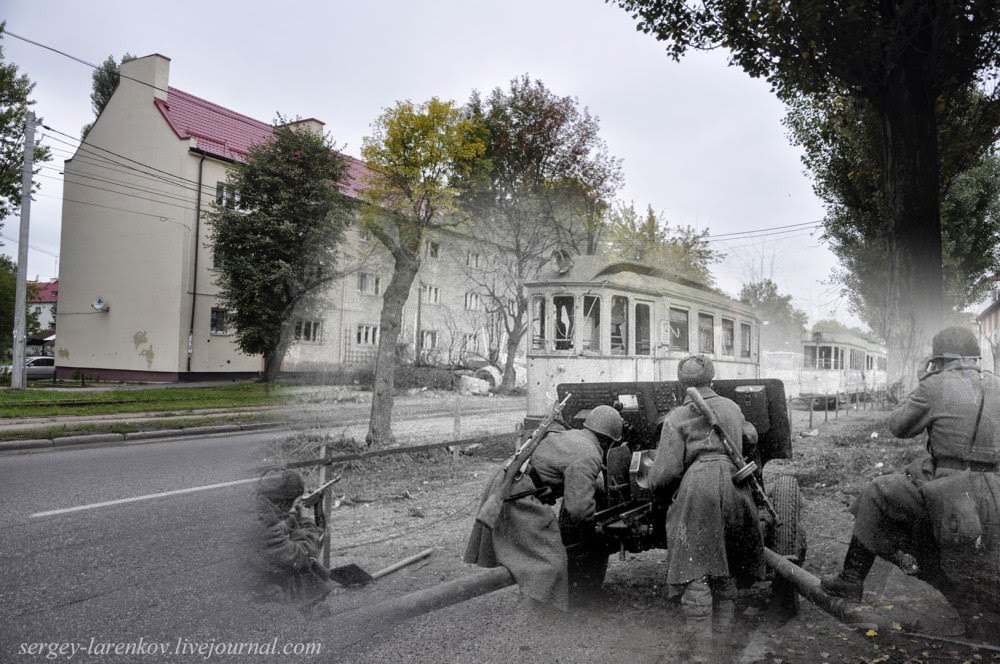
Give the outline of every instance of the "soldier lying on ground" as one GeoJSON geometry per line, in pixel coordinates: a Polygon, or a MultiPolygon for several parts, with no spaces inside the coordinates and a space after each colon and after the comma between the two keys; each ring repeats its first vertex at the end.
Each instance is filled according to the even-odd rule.
{"type": "Polygon", "coordinates": [[[272,599],[291,603],[304,612],[309,612],[330,592],[327,583],[316,571],[316,558],[319,554],[323,533],[315,524],[312,511],[295,504],[304,491],[304,482],[297,472],[287,471],[269,471],[258,480],[256,500],[261,574],[272,599]]]}
{"type": "MultiPolygon", "coordinates": [[[[731,476],[738,469],[706,418],[688,396],[682,405],[670,411],[664,423],[649,481],[659,500],[669,499],[670,490],[680,484],[667,513],[668,596],[679,599],[696,659],[710,651],[712,642],[724,647],[725,636],[732,634],[737,586],[749,585],[764,575],[763,539],[758,525],[758,510],[749,488],[736,486],[731,476]]],[[[753,457],[758,435],[752,424],[746,422],[739,405],[715,393],[709,385],[715,373],[713,363],[705,356],[691,356],[678,364],[678,379],[683,385],[696,387],[714,413],[729,441],[743,441],[743,457],[753,457]]]]}
{"type": "MultiPolygon", "coordinates": [[[[465,562],[491,568],[501,564],[511,572],[525,595],[563,609],[587,597],[602,584],[608,554],[595,537],[593,517],[597,509],[598,492],[603,490],[603,472],[607,450],[622,439],[622,418],[615,408],[601,404],[588,414],[582,428],[547,432],[530,459],[529,469],[513,484],[511,495],[524,494],[521,498],[505,502],[496,525],[492,530],[480,520],[476,521],[464,557],[465,562]],[[559,497],[563,497],[563,512],[558,522],[552,506],[559,497]],[[573,545],[572,567],[568,567],[566,545],[573,545]],[[543,494],[537,494],[536,489],[549,489],[543,494]]],[[[494,475],[483,494],[480,510],[491,495],[500,490],[505,466],[494,475]]]]}
{"type": "MultiPolygon", "coordinates": [[[[822,587],[828,594],[861,601],[865,579],[878,555],[897,564],[904,560],[900,553],[916,558],[916,575],[944,593],[967,622],[969,601],[961,595],[969,591],[995,599],[997,593],[996,560],[998,533],[996,494],[1000,494],[997,463],[1000,458],[1000,379],[978,369],[979,345],[972,331],[958,326],[944,329],[932,339],[932,357],[922,365],[918,386],[894,408],[888,424],[895,437],[908,438],[927,431],[927,455],[917,458],[901,472],[878,477],[862,491],[851,509],[855,518],[852,538],[840,574],[822,579],[822,587]],[[964,540],[984,554],[973,558],[968,573],[979,577],[960,591],[955,585],[963,579],[950,578],[941,564],[942,545],[950,551],[964,540]]],[[[954,578],[959,570],[947,569],[954,578]]]]}

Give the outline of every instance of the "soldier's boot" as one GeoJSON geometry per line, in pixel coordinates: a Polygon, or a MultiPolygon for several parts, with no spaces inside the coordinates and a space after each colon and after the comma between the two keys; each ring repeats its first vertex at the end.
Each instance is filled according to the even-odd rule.
{"type": "Polygon", "coordinates": [[[687,584],[681,597],[681,610],[685,620],[684,636],[686,643],[690,648],[690,662],[710,662],[714,659],[712,619],[713,609],[712,594],[706,579],[702,578],[691,582],[687,584]]]}
{"type": "Polygon", "coordinates": [[[863,545],[857,538],[853,536],[846,554],[842,571],[837,575],[824,577],[821,581],[821,588],[829,595],[845,598],[859,603],[863,597],[864,581],[875,562],[876,554],[863,545]]]}

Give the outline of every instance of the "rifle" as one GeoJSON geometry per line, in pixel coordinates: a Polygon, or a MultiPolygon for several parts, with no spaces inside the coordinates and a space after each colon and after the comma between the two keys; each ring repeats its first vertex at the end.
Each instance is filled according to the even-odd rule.
{"type": "Polygon", "coordinates": [[[755,462],[746,462],[740,453],[728,439],[722,429],[714,412],[695,387],[688,387],[686,392],[699,410],[704,415],[712,429],[720,438],[727,454],[739,470],[733,475],[733,479],[736,484],[742,484],[745,480],[749,480],[749,487],[757,502],[764,505],[777,524],[780,524],[780,520],[773,506],[768,498],[755,474],[757,467],[755,462]]]}
{"type": "Polygon", "coordinates": [[[512,486],[515,480],[526,471],[527,462],[547,432],[547,428],[555,421],[572,395],[568,393],[563,400],[555,404],[550,412],[535,430],[532,436],[519,447],[512,458],[506,462],[503,468],[504,474],[499,487],[490,494],[483,503],[476,518],[490,529],[494,529],[499,519],[502,507],[510,496],[512,486]]]}

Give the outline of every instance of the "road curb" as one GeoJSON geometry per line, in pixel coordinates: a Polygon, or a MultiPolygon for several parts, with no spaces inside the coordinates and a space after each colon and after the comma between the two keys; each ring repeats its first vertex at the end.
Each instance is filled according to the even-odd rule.
{"type": "Polygon", "coordinates": [[[58,437],[50,439],[24,439],[0,441],[0,452],[61,447],[92,444],[134,442],[145,440],[150,441],[201,435],[247,431],[249,432],[287,426],[287,423],[273,422],[261,423],[216,425],[191,427],[175,429],[162,429],[124,433],[83,434],[79,435],[58,437]]]}

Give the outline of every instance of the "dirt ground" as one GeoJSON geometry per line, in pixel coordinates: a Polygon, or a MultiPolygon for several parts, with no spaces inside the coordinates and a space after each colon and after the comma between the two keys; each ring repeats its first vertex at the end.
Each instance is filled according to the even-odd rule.
{"type": "MultiPolygon", "coordinates": [[[[391,456],[346,464],[335,471],[342,475],[330,524],[332,567],[354,563],[372,572],[430,546],[436,551],[430,558],[359,589],[333,588],[317,621],[336,624],[330,646],[336,662],[582,662],[629,661],[634,663],[687,661],[691,645],[684,640],[679,609],[666,601],[662,586],[666,552],[657,550],[612,557],[602,602],[565,614],[535,605],[510,588],[423,616],[397,627],[360,633],[348,623],[351,610],[480,571],[460,562],[480,492],[499,462],[511,451],[505,446],[482,446],[467,455],[442,451],[391,456]]],[[[865,603],[905,625],[919,623],[920,630],[949,640],[928,640],[901,633],[878,634],[861,626],[847,627],[803,599],[797,617],[778,621],[747,603],[729,647],[716,652],[716,661],[751,662],[974,662],[1000,659],[1000,648],[961,645],[962,626],[953,610],[938,593],[880,560],[868,580],[865,603]]],[[[804,567],[817,576],[838,570],[849,540],[852,520],[847,507],[863,486],[875,476],[896,470],[923,451],[923,441],[894,439],[886,428],[886,413],[854,410],[848,414],[815,413],[811,431],[807,411],[792,411],[794,459],[770,462],[765,470],[765,482],[781,473],[797,477],[803,498],[803,524],[809,544],[804,567]]],[[[268,459],[314,458],[323,442],[340,453],[360,450],[362,445],[343,435],[300,434],[268,459]]],[[[430,421],[406,425],[410,444],[442,440],[430,421]],[[419,433],[425,425],[430,433],[424,439],[419,433]]],[[[515,416],[500,412],[490,424],[496,432],[512,431],[515,416]]]]}

